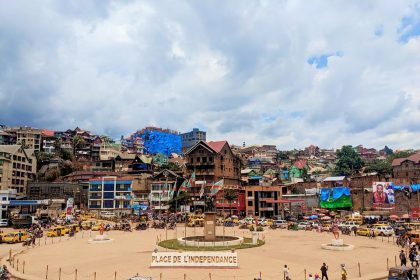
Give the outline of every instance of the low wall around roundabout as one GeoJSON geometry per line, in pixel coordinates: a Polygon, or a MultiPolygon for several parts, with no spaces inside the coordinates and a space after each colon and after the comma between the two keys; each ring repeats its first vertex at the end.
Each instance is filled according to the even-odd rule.
{"type": "MultiPolygon", "coordinates": [[[[244,240],[242,237],[232,237],[235,239],[210,242],[208,241],[201,241],[189,240],[187,239],[192,237],[190,237],[184,238],[186,237],[181,237],[177,239],[179,244],[194,247],[226,247],[237,246],[242,244],[244,240]]],[[[230,238],[233,236],[227,236],[226,239],[230,238]]]]}

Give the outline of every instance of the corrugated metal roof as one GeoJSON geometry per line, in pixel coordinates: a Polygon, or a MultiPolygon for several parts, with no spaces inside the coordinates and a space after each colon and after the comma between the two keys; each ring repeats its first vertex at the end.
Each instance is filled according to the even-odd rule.
{"type": "Polygon", "coordinates": [[[333,177],[327,177],[323,180],[324,182],[335,181],[343,181],[345,178],[345,176],[337,176],[333,177]]]}

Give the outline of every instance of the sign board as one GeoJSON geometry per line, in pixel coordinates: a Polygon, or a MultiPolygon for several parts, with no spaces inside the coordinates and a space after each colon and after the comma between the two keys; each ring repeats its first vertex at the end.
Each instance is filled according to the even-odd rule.
{"type": "Polygon", "coordinates": [[[152,253],[151,263],[151,267],[231,267],[238,267],[238,257],[236,252],[206,252],[162,252],[152,253]]]}
{"type": "Polygon", "coordinates": [[[391,182],[373,182],[372,184],[373,198],[373,203],[377,205],[383,205],[383,204],[387,205],[391,205],[395,204],[395,197],[393,187],[392,188],[393,183],[391,182]]]}
{"type": "Polygon", "coordinates": [[[193,201],[193,205],[198,206],[205,206],[205,202],[203,201],[193,201]]]}

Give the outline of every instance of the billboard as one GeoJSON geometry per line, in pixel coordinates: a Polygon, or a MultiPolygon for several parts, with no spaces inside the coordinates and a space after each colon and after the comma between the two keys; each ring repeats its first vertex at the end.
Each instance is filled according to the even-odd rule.
{"type": "Polygon", "coordinates": [[[393,183],[391,182],[373,182],[372,185],[373,199],[373,203],[375,204],[379,204],[383,205],[384,204],[389,204],[394,205],[395,203],[395,197],[393,187],[393,183]]]}
{"type": "Polygon", "coordinates": [[[352,203],[350,191],[349,187],[336,187],[332,188],[322,188],[320,191],[320,204],[321,208],[330,209],[344,208],[348,208],[352,207],[352,203]]]}

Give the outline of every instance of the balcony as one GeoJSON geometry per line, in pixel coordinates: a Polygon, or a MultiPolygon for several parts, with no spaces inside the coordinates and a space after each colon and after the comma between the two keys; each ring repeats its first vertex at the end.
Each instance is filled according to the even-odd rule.
{"type": "Polygon", "coordinates": [[[260,207],[260,211],[274,211],[274,208],[272,207],[260,207]]]}
{"type": "Polygon", "coordinates": [[[102,199],[102,196],[98,195],[90,195],[89,198],[91,200],[98,200],[102,199]]]}
{"type": "Polygon", "coordinates": [[[99,205],[89,205],[89,209],[99,209],[102,207],[99,205]]]}
{"type": "Polygon", "coordinates": [[[115,195],[114,200],[131,200],[132,198],[132,196],[130,195],[122,196],[121,194],[120,196],[116,196],[115,195]]]}
{"type": "Polygon", "coordinates": [[[132,188],[116,188],[116,191],[119,192],[131,192],[132,190],[132,188]]]}
{"type": "Polygon", "coordinates": [[[89,189],[89,191],[94,192],[101,192],[102,190],[102,188],[98,186],[91,186],[89,189]]]}

